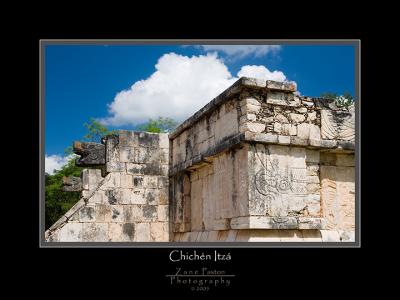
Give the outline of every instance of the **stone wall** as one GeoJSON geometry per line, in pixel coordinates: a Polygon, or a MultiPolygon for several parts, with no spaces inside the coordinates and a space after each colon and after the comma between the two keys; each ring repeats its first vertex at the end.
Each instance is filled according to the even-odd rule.
{"type": "Polygon", "coordinates": [[[348,108],[338,107],[333,100],[297,96],[295,85],[289,83],[263,82],[254,79],[242,78],[186,121],[169,136],[172,143],[171,154],[172,158],[170,174],[171,188],[171,218],[175,241],[329,241],[354,240],[355,222],[355,173],[354,156],[355,142],[354,105],[348,108]]]}
{"type": "MultiPolygon", "coordinates": [[[[83,165],[89,166],[95,164],[98,169],[83,169],[81,176],[82,199],[46,232],[46,241],[79,242],[134,242],[169,241],[168,182],[168,168],[169,142],[167,134],[156,134],[126,131],[119,131],[117,135],[108,136],[103,140],[104,152],[87,152],[86,161],[83,165]],[[104,159],[104,165],[99,164],[98,159],[101,155],[104,159]]],[[[74,147],[84,148],[85,145],[75,143],[74,147]]],[[[82,157],[76,162],[82,165],[82,157]]],[[[98,146],[91,149],[99,149],[102,147],[98,146]]]]}
{"type": "Polygon", "coordinates": [[[102,144],[74,142],[74,151],[81,156],[76,164],[90,167],[82,172],[81,178],[65,178],[65,190],[82,190],[82,199],[45,233],[47,241],[108,241],[112,242],[161,241],[233,241],[271,241],[298,242],[355,241],[355,117],[354,106],[338,108],[332,100],[297,96],[294,84],[242,78],[180,125],[171,135],[134,132],[121,130],[115,135],[104,137],[102,144]]]}

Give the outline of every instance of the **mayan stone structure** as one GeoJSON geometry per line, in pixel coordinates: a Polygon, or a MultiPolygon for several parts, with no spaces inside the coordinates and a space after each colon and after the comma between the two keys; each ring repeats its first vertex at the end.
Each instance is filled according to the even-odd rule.
{"type": "Polygon", "coordinates": [[[76,164],[91,167],[82,172],[81,178],[64,178],[65,190],[82,190],[82,199],[64,216],[46,232],[46,241],[165,241],[176,242],[285,241],[306,242],[355,241],[355,117],[354,106],[338,108],[333,100],[297,96],[294,84],[242,78],[180,125],[170,135],[123,131],[104,138],[101,144],[74,142],[74,152],[81,155],[76,164]]]}

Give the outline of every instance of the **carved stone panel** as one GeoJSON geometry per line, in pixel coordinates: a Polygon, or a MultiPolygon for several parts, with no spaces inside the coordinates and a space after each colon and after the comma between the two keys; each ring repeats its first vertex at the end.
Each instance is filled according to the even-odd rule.
{"type": "Polygon", "coordinates": [[[319,184],[313,184],[317,187],[313,190],[310,190],[311,186],[307,172],[306,157],[306,151],[304,148],[257,144],[250,147],[249,156],[250,163],[249,170],[250,175],[249,188],[249,204],[250,216],[263,216],[283,218],[283,222],[286,218],[293,217],[297,218],[309,216],[308,209],[309,195],[314,195],[319,193],[319,184]]]}

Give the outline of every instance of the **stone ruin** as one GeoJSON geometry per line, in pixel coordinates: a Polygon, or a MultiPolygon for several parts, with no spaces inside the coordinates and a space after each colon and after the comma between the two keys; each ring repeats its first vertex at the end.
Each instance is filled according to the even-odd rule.
{"type": "Polygon", "coordinates": [[[82,198],[44,234],[47,242],[241,242],[245,241],[276,242],[304,242],[355,241],[355,118],[354,105],[346,108],[337,107],[334,100],[297,96],[295,84],[242,78],[180,125],[170,135],[120,130],[117,134],[104,137],[101,144],[74,142],[74,152],[80,155],[75,164],[88,167],[83,170],[80,178],[64,178],[64,190],[69,191],[81,191],[82,198]]]}

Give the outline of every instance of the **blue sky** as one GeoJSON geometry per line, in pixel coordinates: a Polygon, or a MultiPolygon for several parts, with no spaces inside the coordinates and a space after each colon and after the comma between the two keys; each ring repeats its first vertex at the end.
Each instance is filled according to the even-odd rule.
{"type": "Polygon", "coordinates": [[[270,79],[295,81],[301,95],[318,96],[323,92],[329,91],[341,94],[347,90],[354,95],[355,87],[355,50],[353,46],[312,45],[259,46],[185,46],[163,45],[158,46],[118,45],[46,45],[45,52],[45,140],[46,168],[60,165],[65,148],[71,145],[73,140],[80,140],[85,133],[84,123],[91,117],[101,120],[110,128],[134,129],[135,124],[143,122],[150,117],[165,116],[174,118],[181,121],[188,117],[221,92],[239,77],[243,75],[270,79]],[[58,159],[58,163],[46,160],[49,156],[58,159]]]}

